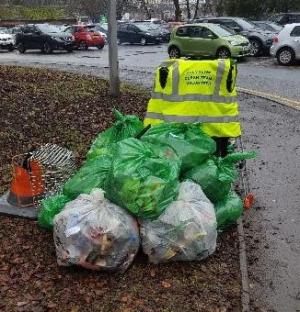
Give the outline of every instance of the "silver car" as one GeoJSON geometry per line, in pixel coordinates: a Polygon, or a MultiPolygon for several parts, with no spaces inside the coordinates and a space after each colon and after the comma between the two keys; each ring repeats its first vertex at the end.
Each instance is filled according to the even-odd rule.
{"type": "Polygon", "coordinates": [[[300,23],[296,23],[290,24],[285,25],[283,29],[273,40],[273,44],[270,51],[271,55],[277,58],[278,63],[281,65],[288,65],[292,64],[296,60],[300,60],[300,23]]]}

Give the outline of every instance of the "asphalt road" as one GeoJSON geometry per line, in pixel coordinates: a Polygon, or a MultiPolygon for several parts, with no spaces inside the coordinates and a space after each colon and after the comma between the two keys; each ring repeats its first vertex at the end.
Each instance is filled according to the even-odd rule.
{"type": "MultiPolygon", "coordinates": [[[[254,311],[268,311],[289,312],[300,311],[300,215],[299,211],[300,203],[300,170],[299,166],[300,152],[300,111],[295,110],[254,96],[240,95],[240,108],[244,129],[243,140],[247,150],[258,150],[259,156],[256,160],[248,162],[250,185],[257,199],[255,208],[246,213],[244,220],[249,261],[250,283],[252,306],[254,311]]],[[[245,88],[260,91],[299,101],[300,66],[286,67],[279,67],[272,58],[250,58],[239,64],[238,86],[245,88]]],[[[28,52],[24,55],[13,53],[0,52],[0,63],[27,66],[47,67],[106,77],[108,73],[107,47],[103,50],[77,51],[72,54],[61,52],[51,55],[43,55],[38,52],[28,52]]],[[[120,74],[121,80],[146,87],[151,87],[154,68],[167,57],[166,46],[138,46],[124,45],[119,48],[120,74]]]]}
{"type": "MultiPolygon", "coordinates": [[[[268,57],[266,58],[250,58],[239,63],[239,71],[238,86],[252,90],[262,91],[271,94],[275,94],[282,97],[294,100],[299,100],[299,95],[298,88],[300,81],[300,66],[284,67],[277,66],[275,59],[268,57]]],[[[27,51],[23,56],[17,52],[9,53],[5,51],[0,51],[0,64],[7,64],[45,66],[73,69],[88,72],[92,72],[97,75],[107,75],[108,71],[108,48],[106,47],[101,51],[91,48],[87,51],[75,51],[72,55],[63,51],[50,55],[44,55],[37,51],[27,51]]],[[[143,79],[147,78],[148,82],[144,81],[147,86],[151,86],[153,71],[160,63],[168,57],[167,52],[167,45],[150,45],[145,47],[136,45],[121,45],[119,48],[119,64],[122,71],[121,76],[126,76],[127,80],[131,81],[143,79]]]]}

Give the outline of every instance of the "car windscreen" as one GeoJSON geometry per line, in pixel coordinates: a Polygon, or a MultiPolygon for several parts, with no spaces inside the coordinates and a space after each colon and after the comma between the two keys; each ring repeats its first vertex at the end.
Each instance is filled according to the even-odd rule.
{"type": "Polygon", "coordinates": [[[237,23],[245,30],[249,30],[257,28],[257,26],[253,23],[251,21],[239,18],[239,19],[236,20],[237,23]]]}
{"type": "Polygon", "coordinates": [[[73,33],[73,29],[70,27],[67,28],[62,31],[69,34],[72,34],[73,33]]]}
{"type": "Polygon", "coordinates": [[[137,22],[134,24],[140,28],[142,28],[139,26],[145,27],[142,29],[141,30],[145,31],[145,29],[150,30],[154,30],[152,29],[156,30],[161,28],[162,27],[158,24],[155,24],[151,22],[137,22]]]}
{"type": "Polygon", "coordinates": [[[236,34],[232,31],[229,31],[227,27],[223,27],[219,25],[215,24],[210,24],[210,27],[209,27],[217,36],[221,37],[225,37],[234,35],[236,34]]]}
{"type": "Polygon", "coordinates": [[[104,30],[108,31],[108,24],[101,24],[101,26],[104,30]]]}
{"type": "Polygon", "coordinates": [[[37,29],[44,33],[59,33],[60,31],[60,30],[57,26],[53,25],[45,24],[38,24],[40,25],[36,25],[37,29]]]}
{"type": "Polygon", "coordinates": [[[268,19],[271,21],[277,23],[281,21],[282,17],[282,15],[275,15],[270,18],[268,19]]]}
{"type": "Polygon", "coordinates": [[[273,29],[277,31],[281,31],[283,28],[284,27],[276,23],[272,22],[268,22],[268,26],[269,24],[273,29]]]}
{"type": "Polygon", "coordinates": [[[136,25],[139,29],[140,30],[144,32],[148,32],[153,29],[147,24],[139,24],[139,23],[136,25]]]}

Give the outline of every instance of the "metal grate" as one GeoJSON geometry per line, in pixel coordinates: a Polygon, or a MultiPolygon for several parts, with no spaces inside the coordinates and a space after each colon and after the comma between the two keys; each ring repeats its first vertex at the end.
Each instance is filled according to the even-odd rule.
{"type": "Polygon", "coordinates": [[[20,204],[20,206],[24,207],[32,205],[38,207],[42,199],[53,195],[60,192],[64,183],[67,181],[74,172],[76,168],[76,159],[74,153],[67,149],[54,144],[46,144],[40,146],[36,149],[26,154],[17,155],[12,159],[13,175],[17,166],[22,166],[23,168],[26,161],[33,196],[33,202],[26,204],[20,204]],[[30,166],[35,161],[38,165],[40,170],[31,170],[30,166]]]}

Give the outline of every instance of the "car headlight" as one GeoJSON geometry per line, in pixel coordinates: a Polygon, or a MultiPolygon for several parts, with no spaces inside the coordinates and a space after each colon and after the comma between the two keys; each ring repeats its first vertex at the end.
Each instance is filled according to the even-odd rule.
{"type": "Polygon", "coordinates": [[[145,35],[150,36],[152,35],[148,32],[146,32],[145,35]]]}
{"type": "Polygon", "coordinates": [[[239,46],[241,43],[237,41],[229,41],[229,43],[233,46],[239,46]]]}
{"type": "Polygon", "coordinates": [[[61,39],[57,37],[51,36],[51,39],[54,40],[61,40],[61,39]]]}

